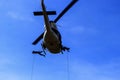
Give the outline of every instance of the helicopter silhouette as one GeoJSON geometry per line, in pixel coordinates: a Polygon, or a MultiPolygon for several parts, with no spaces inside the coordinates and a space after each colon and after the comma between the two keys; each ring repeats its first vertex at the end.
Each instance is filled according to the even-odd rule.
{"type": "Polygon", "coordinates": [[[34,54],[38,54],[42,56],[45,56],[46,54],[45,50],[47,50],[51,53],[54,54],[63,53],[63,51],[69,51],[70,48],[67,47],[62,45],[62,38],[60,33],[56,25],[57,21],[72,7],[78,0],[72,0],[70,4],[61,12],[55,20],[51,21],[49,19],[48,15],[55,15],[56,13],[56,11],[46,11],[46,6],[45,8],[44,0],[41,0],[41,4],[42,10],[41,12],[34,12],[35,17],[36,16],[41,15],[43,15],[44,19],[45,26],[44,24],[45,31],[31,44],[36,45],[42,38],[43,40],[41,44],[43,51],[35,51],[31,52],[34,54]]]}

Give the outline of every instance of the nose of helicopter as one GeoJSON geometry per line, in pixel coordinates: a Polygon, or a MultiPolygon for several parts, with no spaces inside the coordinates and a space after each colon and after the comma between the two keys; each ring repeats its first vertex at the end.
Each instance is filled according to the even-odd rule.
{"type": "Polygon", "coordinates": [[[49,44],[51,45],[48,49],[51,53],[56,54],[60,53],[61,52],[61,48],[58,43],[58,45],[55,44],[57,43],[52,43],[54,44],[49,44]]]}
{"type": "Polygon", "coordinates": [[[53,54],[59,54],[61,51],[61,49],[56,50],[58,49],[50,49],[52,50],[48,50],[53,54]]]}

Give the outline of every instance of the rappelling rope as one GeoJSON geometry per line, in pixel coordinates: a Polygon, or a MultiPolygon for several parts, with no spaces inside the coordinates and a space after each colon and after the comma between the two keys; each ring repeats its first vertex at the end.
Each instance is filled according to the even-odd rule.
{"type": "Polygon", "coordinates": [[[69,53],[67,53],[67,80],[70,80],[70,66],[69,57],[69,53]]]}
{"type": "MultiPolygon", "coordinates": [[[[66,65],[67,69],[67,80],[70,80],[70,65],[69,58],[69,54],[67,54],[67,67],[66,65]]],[[[31,80],[33,80],[34,67],[35,61],[35,56],[33,54],[32,66],[31,76],[31,80]]]]}
{"type": "Polygon", "coordinates": [[[31,80],[33,80],[33,74],[35,61],[35,56],[33,54],[32,66],[31,76],[31,80]]]}

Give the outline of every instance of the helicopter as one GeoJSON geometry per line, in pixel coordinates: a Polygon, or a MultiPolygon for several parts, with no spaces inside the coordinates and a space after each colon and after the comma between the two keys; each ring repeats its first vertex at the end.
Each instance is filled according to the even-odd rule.
{"type": "Polygon", "coordinates": [[[50,53],[55,54],[62,53],[63,55],[63,51],[68,51],[69,53],[70,48],[67,47],[62,45],[62,38],[60,33],[58,29],[56,24],[59,19],[74,5],[78,0],[72,0],[70,4],[60,13],[56,19],[52,21],[50,20],[49,19],[48,15],[55,15],[56,13],[56,11],[46,11],[46,6],[45,8],[44,0],[41,0],[41,4],[42,10],[41,12],[34,12],[35,17],[36,16],[41,15],[43,15],[44,21],[45,26],[44,24],[45,31],[41,34],[40,35],[40,36],[31,44],[36,45],[42,38],[43,40],[41,44],[43,51],[35,51],[31,52],[34,54],[38,54],[42,56],[45,56],[46,54],[45,50],[48,50],[50,53]]]}

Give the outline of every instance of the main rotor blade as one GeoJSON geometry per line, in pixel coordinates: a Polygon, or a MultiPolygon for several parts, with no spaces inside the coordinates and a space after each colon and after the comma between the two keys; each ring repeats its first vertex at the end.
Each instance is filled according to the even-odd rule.
{"type": "MultiPolygon", "coordinates": [[[[38,12],[32,12],[34,13],[34,17],[35,16],[43,15],[43,12],[41,11],[36,11],[38,12]]],[[[56,15],[56,11],[47,11],[47,15],[56,15]]]]}
{"type": "Polygon", "coordinates": [[[72,2],[62,11],[54,21],[56,23],[67,11],[79,0],[72,0],[72,2]]]}
{"type": "Polygon", "coordinates": [[[35,45],[43,38],[44,32],[31,44],[35,45]]]}

